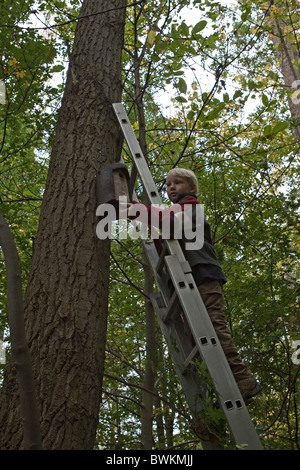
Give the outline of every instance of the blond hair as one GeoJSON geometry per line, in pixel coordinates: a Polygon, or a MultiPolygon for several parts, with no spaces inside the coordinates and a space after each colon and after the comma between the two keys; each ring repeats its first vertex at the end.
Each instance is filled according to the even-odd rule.
{"type": "Polygon", "coordinates": [[[198,182],[197,178],[195,174],[192,170],[181,168],[172,168],[168,173],[168,175],[179,176],[183,178],[187,179],[187,180],[191,186],[195,186],[196,190],[195,192],[198,193],[198,182]]]}

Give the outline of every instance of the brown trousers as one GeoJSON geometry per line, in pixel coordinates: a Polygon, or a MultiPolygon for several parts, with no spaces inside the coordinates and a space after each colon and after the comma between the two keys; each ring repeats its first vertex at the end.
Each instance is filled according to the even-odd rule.
{"type": "Polygon", "coordinates": [[[225,303],[221,284],[219,281],[211,279],[206,279],[198,288],[206,308],[215,330],[228,362],[241,393],[250,388],[255,384],[255,380],[252,374],[246,365],[242,361],[233,342],[229,328],[228,328],[224,312],[225,310],[225,303]]]}

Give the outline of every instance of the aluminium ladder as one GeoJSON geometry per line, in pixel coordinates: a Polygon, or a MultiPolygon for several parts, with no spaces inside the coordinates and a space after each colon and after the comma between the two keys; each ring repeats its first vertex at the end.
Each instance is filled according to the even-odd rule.
{"type": "MultiPolygon", "coordinates": [[[[227,361],[192,275],[190,266],[187,262],[177,239],[164,240],[163,252],[159,256],[152,240],[143,241],[147,256],[152,268],[159,291],[152,294],[151,299],[162,331],[168,344],[169,352],[187,400],[192,416],[197,419],[203,408],[203,399],[207,388],[195,370],[195,363],[199,361],[204,362],[218,395],[220,405],[223,410],[232,436],[238,449],[259,450],[263,448],[227,361]],[[183,314],[194,340],[195,346],[192,345],[191,341],[184,331],[182,316],[183,314]],[[173,286],[173,294],[171,295],[169,285],[170,279],[173,286]]],[[[147,163],[122,103],[114,103],[113,107],[139,175],[150,204],[161,205],[162,201],[155,185],[147,163]]],[[[216,450],[216,445],[213,439],[204,435],[200,437],[204,450],[216,450]]]]}

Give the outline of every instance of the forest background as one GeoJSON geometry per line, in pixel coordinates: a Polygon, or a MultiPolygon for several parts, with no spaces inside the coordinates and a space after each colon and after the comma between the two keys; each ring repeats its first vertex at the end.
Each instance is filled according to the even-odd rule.
{"type": "MultiPolygon", "coordinates": [[[[299,5],[296,0],[272,2],[252,1],[151,1],[129,2],[127,6],[122,57],[122,99],[149,163],[153,177],[166,201],[163,189],[165,175],[169,169],[178,166],[193,169],[199,180],[199,196],[211,225],[216,250],[228,281],[225,288],[226,312],[234,340],[244,358],[264,386],[263,394],[250,406],[250,413],[266,449],[299,449],[299,361],[295,351],[300,339],[299,330],[299,136],[300,36],[299,5]],[[287,62],[290,68],[289,78],[284,67],[287,62]]],[[[77,0],[29,1],[14,2],[1,0],[1,45],[0,78],[3,83],[0,108],[1,133],[0,168],[1,212],[11,228],[20,257],[24,292],[27,284],[51,152],[79,12],[83,2],[77,0]]],[[[200,440],[192,430],[188,410],[149,302],[153,282],[139,240],[122,240],[117,238],[110,245],[111,254],[107,330],[105,334],[105,362],[101,405],[94,444],[94,449],[201,449],[200,440]]],[[[6,349],[6,363],[0,365],[2,382],[10,355],[5,264],[1,255],[0,333],[6,349]]],[[[131,158],[125,146],[121,155],[130,169],[131,158]]],[[[211,410],[209,418],[218,424],[220,417],[217,410],[211,410]]],[[[135,191],[143,194],[138,180],[135,191]]],[[[97,166],[97,154],[90,166],[97,166]]],[[[230,448],[230,441],[226,440],[223,448],[230,448]]]]}

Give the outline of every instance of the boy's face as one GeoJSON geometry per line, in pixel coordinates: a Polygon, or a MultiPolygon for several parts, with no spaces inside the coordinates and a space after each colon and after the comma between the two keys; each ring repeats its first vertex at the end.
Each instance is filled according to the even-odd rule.
{"type": "Polygon", "coordinates": [[[170,175],[168,175],[166,179],[166,184],[167,194],[169,198],[173,203],[176,201],[179,194],[188,193],[192,193],[196,191],[196,187],[190,183],[187,179],[180,176],[170,175]]]}

